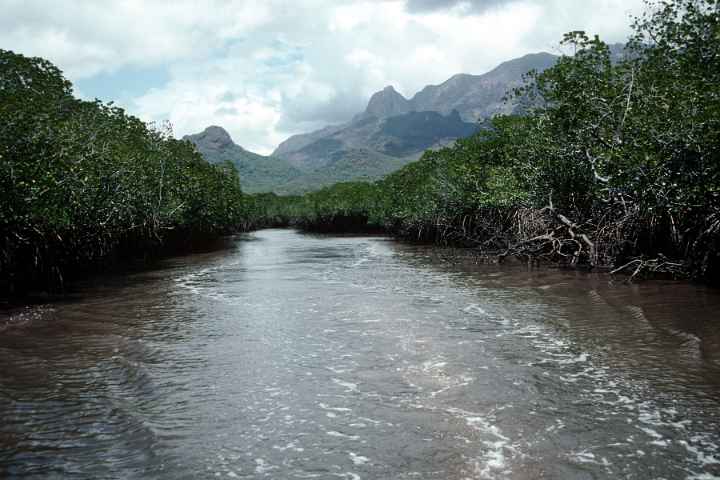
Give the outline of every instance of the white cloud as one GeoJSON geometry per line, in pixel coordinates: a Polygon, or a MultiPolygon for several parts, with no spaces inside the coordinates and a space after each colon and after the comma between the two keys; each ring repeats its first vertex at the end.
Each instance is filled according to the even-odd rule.
{"type": "Polygon", "coordinates": [[[131,0],[94,2],[89,1],[3,0],[0,3],[0,44],[4,48],[46,58],[60,65],[70,77],[77,79],[103,72],[113,71],[128,65],[150,65],[201,58],[213,49],[221,46],[229,39],[240,36],[263,24],[272,14],[268,4],[261,0],[246,0],[239,2],[218,0],[203,2],[190,0],[156,1],[131,0]]]}
{"type": "MultiPolygon", "coordinates": [[[[59,65],[73,81],[93,78],[97,73],[120,72],[131,67],[166,68],[168,82],[126,102],[127,109],[147,120],[171,120],[178,135],[194,133],[213,123],[226,127],[238,144],[267,154],[288,135],[347,120],[363,108],[370,94],[390,83],[408,97],[427,84],[438,84],[458,72],[483,73],[504,61],[530,52],[553,51],[564,32],[581,28],[612,41],[622,40],[629,31],[629,12],[640,13],[643,0],[495,0],[491,1],[415,0],[411,9],[401,0],[250,0],[202,2],[198,0],[105,2],[21,0],[0,0],[0,47],[47,58],[59,65]]],[[[117,97],[108,91],[106,98],[117,97]]]]}

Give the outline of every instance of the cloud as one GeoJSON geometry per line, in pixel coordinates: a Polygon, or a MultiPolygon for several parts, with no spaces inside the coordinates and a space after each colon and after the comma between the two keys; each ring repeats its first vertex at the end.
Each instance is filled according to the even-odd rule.
{"type": "Polygon", "coordinates": [[[247,0],[240,2],[217,0],[200,3],[192,0],[158,1],[149,2],[138,0],[103,2],[24,0],[0,0],[0,44],[4,48],[46,58],[58,64],[74,79],[89,77],[102,72],[111,72],[126,66],[144,66],[196,59],[221,46],[229,39],[240,37],[265,21],[272,13],[263,0],[247,0]]]}
{"type": "Polygon", "coordinates": [[[493,8],[508,5],[519,0],[407,0],[406,5],[407,10],[411,13],[417,13],[430,12],[442,10],[453,10],[457,13],[467,14],[468,13],[480,13],[493,8]]]}
{"type": "Polygon", "coordinates": [[[356,113],[363,110],[371,94],[389,84],[409,98],[426,84],[437,84],[460,72],[482,74],[503,61],[533,52],[557,50],[557,42],[567,30],[584,29],[614,42],[624,39],[629,31],[628,12],[639,13],[643,0],[494,0],[482,1],[436,0],[217,0],[201,2],[195,0],[106,2],[21,0],[0,0],[0,46],[26,54],[43,56],[56,63],[81,90],[108,100],[116,99],[132,113],[150,121],[171,120],[178,136],[197,132],[212,124],[223,125],[240,145],[266,154],[289,135],[349,120],[356,113]]]}

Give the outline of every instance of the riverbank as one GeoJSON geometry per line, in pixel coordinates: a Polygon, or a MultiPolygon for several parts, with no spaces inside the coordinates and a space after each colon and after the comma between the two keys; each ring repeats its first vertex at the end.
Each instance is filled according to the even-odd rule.
{"type": "Polygon", "coordinates": [[[201,238],[177,237],[161,243],[155,243],[140,251],[119,250],[115,253],[94,263],[64,269],[63,284],[35,282],[26,284],[26,288],[11,294],[0,295],[0,316],[8,316],[14,311],[21,311],[28,306],[41,307],[73,299],[96,280],[101,279],[130,277],[153,269],[174,258],[221,251],[232,247],[245,233],[201,238]]]}
{"type": "MultiPolygon", "coordinates": [[[[527,269],[528,276],[540,271],[569,270],[603,275],[607,282],[621,282],[630,283],[672,280],[692,283],[691,278],[681,272],[653,271],[650,264],[641,270],[633,263],[621,269],[612,266],[573,264],[564,257],[559,261],[552,255],[508,253],[507,249],[486,250],[476,242],[462,241],[452,242],[447,235],[441,236],[438,231],[426,230],[423,235],[401,233],[376,225],[368,226],[366,220],[356,217],[349,221],[330,222],[319,225],[307,223],[291,226],[284,223],[278,226],[262,226],[263,229],[278,228],[290,231],[294,229],[323,238],[343,237],[382,236],[402,244],[424,248],[427,255],[442,263],[470,268],[493,265],[527,269]]],[[[32,305],[41,307],[70,299],[96,278],[110,276],[120,277],[145,271],[174,258],[201,253],[221,251],[230,247],[247,233],[237,235],[194,238],[185,235],[174,237],[165,242],[152,244],[139,255],[126,250],[97,263],[70,270],[66,273],[62,288],[43,288],[42,284],[32,284],[19,294],[0,296],[0,313],[7,317],[12,311],[22,313],[25,306],[32,305]]]]}
{"type": "MultiPolygon", "coordinates": [[[[672,261],[661,255],[656,258],[639,257],[628,259],[623,263],[619,263],[620,257],[601,256],[597,254],[597,246],[593,241],[595,235],[572,231],[576,226],[565,218],[566,223],[559,221],[566,230],[567,238],[562,238],[561,229],[543,225],[542,231],[547,233],[532,232],[518,224],[504,225],[500,223],[490,224],[485,218],[483,227],[478,228],[469,216],[464,216],[461,227],[450,224],[408,229],[369,224],[367,217],[353,217],[349,222],[342,219],[299,219],[297,227],[306,232],[332,234],[352,232],[358,234],[381,234],[415,244],[436,246],[440,251],[453,252],[444,256],[452,263],[455,256],[460,260],[470,260],[477,264],[503,264],[524,265],[530,268],[556,268],[605,273],[628,282],[644,280],[673,280],[698,281],[692,278],[690,265],[680,260],[672,261]],[[586,242],[586,246],[595,256],[594,262],[582,261],[581,255],[571,249],[564,251],[566,244],[576,246],[579,241],[586,242]],[[599,263],[603,257],[606,263],[599,263]],[[345,228],[349,223],[353,228],[345,228]],[[577,240],[582,235],[585,240],[577,240]]],[[[717,279],[706,278],[704,283],[717,284],[717,279]]],[[[517,218],[517,215],[507,215],[508,218],[517,218]]]]}
{"type": "Polygon", "coordinates": [[[170,125],[146,124],[110,103],[80,100],[74,96],[72,85],[53,64],[43,59],[0,50],[0,168],[0,298],[21,295],[30,290],[61,291],[68,281],[98,270],[136,258],[149,258],[194,243],[210,241],[223,235],[248,229],[247,197],[241,191],[238,175],[232,165],[210,165],[189,142],[175,139],[170,125]]]}

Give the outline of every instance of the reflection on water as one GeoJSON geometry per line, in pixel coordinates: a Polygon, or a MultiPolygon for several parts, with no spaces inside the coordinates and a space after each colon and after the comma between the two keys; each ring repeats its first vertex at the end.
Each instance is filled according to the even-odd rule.
{"type": "Polygon", "coordinates": [[[702,287],[676,283],[612,284],[602,275],[443,262],[435,250],[373,237],[313,237],[286,230],[265,230],[239,240],[232,249],[174,259],[153,271],[96,280],[71,301],[13,314],[0,337],[0,476],[58,478],[340,478],[353,479],[578,478],[720,478],[720,293],[702,287]]]}

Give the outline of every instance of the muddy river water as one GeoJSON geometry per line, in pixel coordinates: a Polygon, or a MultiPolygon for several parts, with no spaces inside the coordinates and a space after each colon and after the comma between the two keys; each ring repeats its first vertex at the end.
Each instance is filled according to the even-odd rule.
{"type": "Polygon", "coordinates": [[[94,279],[65,301],[4,315],[0,335],[0,478],[100,478],[443,479],[631,478],[638,479],[720,479],[720,291],[683,283],[655,282],[627,285],[599,274],[445,261],[442,250],[404,244],[380,237],[311,236],[288,230],[265,230],[237,238],[228,249],[169,259],[153,270],[94,279]]]}

